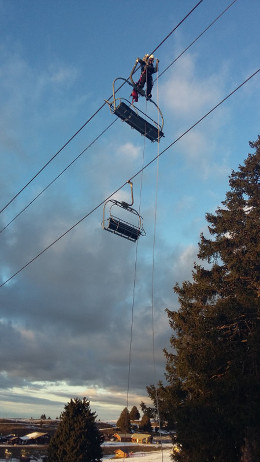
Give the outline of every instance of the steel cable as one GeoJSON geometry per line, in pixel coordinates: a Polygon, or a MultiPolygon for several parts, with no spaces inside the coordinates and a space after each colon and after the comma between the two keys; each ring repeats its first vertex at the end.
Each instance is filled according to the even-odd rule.
{"type": "MultiPolygon", "coordinates": [[[[39,170],[16,194],[12,197],[0,211],[1,214],[21,193],[38,177],[38,175],[64,150],[64,149],[86,126],[101,110],[106,104],[105,101],[89,118],[69,139],[39,170]]],[[[172,34],[189,16],[204,0],[200,0],[180,22],[172,30],[159,44],[154,50],[151,54],[159,48],[172,34]]],[[[116,92],[120,90],[126,82],[123,82],[120,87],[116,91],[116,92]]],[[[112,95],[106,100],[109,100],[114,96],[112,95]]]]}
{"type": "Polygon", "coordinates": [[[228,99],[244,85],[254,77],[260,70],[258,69],[246,79],[224,98],[203,116],[177,138],[161,152],[156,156],[142,168],[120,186],[85,215],[72,226],[68,229],[51,243],[25,264],[18,270],[14,273],[0,285],[0,289],[2,287],[32,263],[55,244],[64,237],[75,228],[83,221],[93,213],[115,194],[123,188],[129,181],[131,181],[147,168],[161,156],[166,152],[188,133],[195,127],[199,124],[215,110],[228,99]]]}
{"type": "MultiPolygon", "coordinates": [[[[0,230],[0,234],[24,212],[37,198],[41,196],[43,192],[44,192],[73,164],[89,147],[93,145],[96,140],[109,128],[113,124],[109,124],[111,125],[101,133],[101,135],[96,138],[84,151],[79,155],[59,174],[32,200],[11,220],[0,230]]],[[[157,77],[156,80],[162,76],[184,53],[195,43],[196,43],[199,38],[212,26],[237,0],[233,0],[208,26],[177,56],[157,77]]],[[[117,92],[125,83],[125,82],[115,91],[117,92]]]]}

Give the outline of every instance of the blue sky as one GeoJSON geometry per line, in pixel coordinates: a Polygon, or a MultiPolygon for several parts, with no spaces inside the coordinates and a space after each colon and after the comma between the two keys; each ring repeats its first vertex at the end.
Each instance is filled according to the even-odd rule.
{"type": "MultiPolygon", "coordinates": [[[[179,309],[172,286],[190,278],[201,231],[207,233],[206,213],[215,211],[225,198],[229,174],[243,162],[250,150],[248,142],[256,140],[259,130],[259,73],[159,158],[159,167],[155,162],[134,180],[135,208],[139,208],[140,186],[142,182],[141,208],[146,236],[140,238],[137,250],[135,244],[101,230],[102,206],[40,257],[0,289],[0,416],[38,417],[43,413],[57,417],[72,396],[87,396],[100,419],[117,419],[127,402],[129,351],[134,279],[135,295],[129,398],[130,407],[146,399],[145,386],[163,378],[165,364],[162,349],[169,348],[170,331],[164,308],[179,309]],[[153,248],[157,176],[158,188],[153,278],[153,248]],[[156,370],[153,365],[153,332],[156,370]],[[134,270],[137,253],[136,277],[134,270]]],[[[190,0],[137,1],[111,0],[92,1],[22,0],[0,1],[0,161],[1,209],[14,196],[96,111],[112,93],[112,82],[117,77],[128,78],[136,58],[152,51],[197,3],[190,0]]],[[[158,154],[158,147],[119,120],[43,194],[0,234],[0,276],[2,283],[129,179],[158,154]]],[[[159,146],[160,153],[259,68],[259,20],[260,6],[257,0],[237,0],[227,12],[154,83],[153,98],[160,106],[165,122],[163,138],[159,146]]],[[[49,165],[0,215],[1,230],[116,118],[106,105],[49,165]]],[[[232,2],[204,0],[187,19],[156,52],[161,72],[232,2]]],[[[138,107],[157,118],[152,105],[140,99],[138,107]]],[[[129,199],[129,191],[125,186],[116,196],[120,201],[129,199]]],[[[129,98],[130,87],[124,86],[118,96],[129,98]]]]}

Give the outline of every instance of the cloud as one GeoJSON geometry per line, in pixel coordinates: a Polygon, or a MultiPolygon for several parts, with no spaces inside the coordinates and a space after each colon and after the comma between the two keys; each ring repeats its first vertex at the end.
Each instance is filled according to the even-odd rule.
{"type": "MultiPolygon", "coordinates": [[[[12,170],[12,163],[21,161],[20,170],[17,164],[17,170],[23,173],[25,166],[23,161],[37,158],[48,143],[46,139],[46,131],[51,138],[54,124],[57,135],[66,128],[68,117],[73,118],[81,106],[87,102],[84,95],[78,96],[75,86],[79,76],[77,69],[71,65],[60,62],[49,62],[47,66],[42,62],[40,66],[33,66],[23,55],[21,48],[17,44],[13,43],[8,46],[3,45],[0,49],[1,70],[0,75],[0,102],[1,106],[0,123],[1,162],[2,172],[6,170],[10,171],[9,185],[15,184],[17,173],[12,170]]],[[[6,180],[1,174],[0,183],[6,186],[6,180]]]]}
{"type": "MultiPolygon", "coordinates": [[[[122,406],[128,381],[130,333],[133,326],[130,387],[132,403],[137,405],[146,395],[145,386],[163,377],[165,361],[162,349],[168,346],[170,333],[165,307],[177,309],[178,305],[172,287],[177,282],[190,277],[195,252],[194,248],[175,244],[172,235],[170,244],[161,237],[157,238],[158,257],[155,264],[154,299],[152,303],[152,248],[154,211],[151,206],[150,191],[143,191],[149,198],[143,201],[143,212],[147,237],[140,240],[135,274],[136,252],[134,244],[101,229],[102,207],[37,259],[1,290],[0,325],[1,363],[3,374],[1,378],[2,388],[11,390],[10,401],[15,394],[15,387],[20,390],[20,405],[30,401],[35,403],[36,409],[41,405],[48,407],[53,402],[56,410],[58,403],[66,402],[76,393],[89,393],[96,406],[122,406]],[[155,337],[155,356],[157,375],[155,379],[153,363],[153,333],[155,337]],[[135,283],[135,302],[133,308],[133,289],[135,283]]],[[[140,139],[132,143],[112,136],[102,141],[91,151],[87,162],[72,175],[68,175],[56,192],[48,193],[26,212],[3,233],[0,251],[3,278],[13,273],[45,248],[133,174],[142,166],[142,152],[140,139]]],[[[20,97],[21,106],[20,121],[27,101],[30,108],[36,108],[43,103],[44,109],[37,119],[32,117],[32,128],[44,117],[47,124],[59,118],[59,110],[54,107],[57,100],[43,102],[46,91],[60,98],[59,91],[73,84],[78,75],[71,68],[51,67],[37,76],[29,66],[18,59],[17,64],[18,76],[25,81],[20,97]],[[50,116],[47,122],[46,115],[49,110],[50,116]],[[30,88],[31,94],[26,96],[30,88]]],[[[187,141],[194,147],[189,154],[194,162],[198,161],[197,151],[206,152],[205,140],[197,134],[187,141]]],[[[25,178],[28,167],[32,170],[31,163],[23,148],[23,138],[20,133],[17,139],[20,144],[25,178]]],[[[116,198],[130,202],[130,189],[127,184],[116,198]]],[[[134,186],[135,207],[138,208],[140,178],[136,179],[134,186]]],[[[14,108],[15,96],[9,95],[5,108],[11,114],[14,108]]],[[[18,185],[5,182],[6,194],[18,185]]],[[[61,125],[66,118],[61,118],[61,125]]],[[[150,180],[147,173],[147,184],[150,180]]]]}
{"type": "Polygon", "coordinates": [[[49,78],[45,78],[48,83],[48,80],[58,85],[64,84],[69,85],[73,84],[77,78],[78,74],[77,70],[71,66],[71,67],[56,65],[55,67],[52,65],[49,71],[49,78]]]}
{"type": "Polygon", "coordinates": [[[185,118],[186,120],[203,113],[205,111],[221,99],[223,92],[223,79],[225,71],[221,70],[217,73],[212,74],[206,77],[199,74],[196,68],[196,57],[190,54],[186,54],[182,59],[176,63],[173,71],[171,71],[170,76],[165,83],[161,84],[161,96],[163,103],[167,108],[170,111],[179,117],[185,118]]]}
{"type": "Polygon", "coordinates": [[[0,82],[2,87],[5,91],[0,94],[1,98],[5,103],[9,102],[6,107],[10,112],[12,108],[10,103],[14,104],[16,101],[16,110],[20,114],[21,109],[29,105],[35,105],[45,98],[46,91],[49,93],[48,98],[51,102],[51,92],[63,90],[69,86],[74,84],[78,76],[78,73],[75,67],[59,63],[49,63],[47,68],[38,69],[31,67],[29,63],[23,58],[22,54],[17,51],[7,50],[4,48],[0,49],[1,65],[0,82]]]}
{"type": "MultiPolygon", "coordinates": [[[[58,403],[66,402],[76,393],[88,393],[101,413],[102,405],[116,410],[123,405],[128,380],[130,336],[132,312],[135,259],[135,244],[101,230],[102,208],[90,217],[84,221],[17,276],[12,282],[1,289],[1,306],[0,310],[1,326],[1,362],[5,377],[2,381],[3,388],[13,390],[12,386],[19,388],[21,405],[30,400],[35,403],[37,410],[42,403],[47,408],[52,401],[56,410],[58,403]]],[[[0,254],[4,277],[13,273],[65,231],[95,205],[141,167],[142,155],[139,140],[135,143],[125,142],[113,137],[112,141],[101,142],[91,153],[87,163],[73,175],[68,176],[65,188],[42,199],[3,233],[0,254]]],[[[131,397],[133,404],[139,405],[141,400],[146,398],[146,385],[163,378],[165,361],[162,350],[168,346],[170,333],[165,307],[177,307],[176,297],[171,289],[176,281],[190,276],[190,266],[193,256],[192,251],[186,252],[185,247],[170,246],[158,238],[160,257],[156,263],[154,302],[154,327],[152,323],[152,297],[151,293],[152,269],[152,226],[154,215],[149,207],[150,200],[144,202],[145,227],[148,235],[139,244],[135,290],[135,297],[131,367],[131,397]],[[155,336],[155,358],[158,377],[154,376],[152,348],[153,328],[155,336]]],[[[127,184],[116,198],[130,202],[130,189],[127,184]]],[[[44,74],[38,88],[44,95],[44,87],[52,84],[44,74]]],[[[140,179],[134,183],[135,206],[138,207],[140,179]]]]}
{"type": "Polygon", "coordinates": [[[206,180],[217,175],[222,178],[227,175],[227,170],[223,156],[219,156],[219,148],[218,141],[221,133],[230,126],[231,111],[230,106],[224,105],[219,106],[216,110],[207,116],[208,112],[218,104],[228,92],[226,88],[229,81],[228,66],[224,63],[216,70],[209,72],[207,67],[207,74],[201,67],[199,56],[187,53],[181,60],[176,62],[173,69],[167,76],[167,80],[160,82],[161,101],[167,112],[165,119],[166,131],[174,133],[174,139],[181,137],[173,148],[184,158],[188,165],[192,167],[196,175],[206,180]]]}
{"type": "Polygon", "coordinates": [[[125,159],[125,156],[129,157],[129,158],[134,160],[138,158],[139,157],[141,152],[141,148],[139,146],[135,146],[131,143],[128,142],[122,145],[117,148],[117,151],[119,155],[124,157],[125,159]]]}
{"type": "MultiPolygon", "coordinates": [[[[23,389],[23,379],[32,385],[39,380],[54,383],[66,382],[69,388],[94,386],[107,391],[108,396],[114,388],[119,392],[118,403],[122,405],[122,398],[127,382],[134,270],[135,247],[132,243],[103,231],[94,218],[90,223],[83,224],[59,243],[47,252],[18,276],[12,285],[8,285],[1,289],[1,365],[6,374],[6,386],[12,384],[8,378],[13,377],[23,389]]],[[[145,396],[145,385],[154,381],[152,362],[151,260],[141,256],[148,248],[140,243],[140,257],[137,264],[136,295],[134,311],[131,388],[133,396],[145,396]]],[[[13,231],[15,238],[10,241],[8,246],[1,247],[1,261],[13,271],[17,268],[46,243],[68,225],[71,207],[67,203],[67,209],[58,205],[58,200],[41,209],[40,217],[30,215],[30,219],[22,221],[13,231]],[[54,234],[47,238],[50,228],[54,234]],[[28,254],[28,243],[32,249],[28,254]]],[[[193,257],[193,249],[175,249],[175,253],[160,245],[161,257],[156,266],[155,313],[155,338],[158,379],[163,376],[164,362],[162,350],[168,343],[170,331],[164,309],[173,305],[173,293],[171,288],[176,280],[186,276],[193,257]]]]}

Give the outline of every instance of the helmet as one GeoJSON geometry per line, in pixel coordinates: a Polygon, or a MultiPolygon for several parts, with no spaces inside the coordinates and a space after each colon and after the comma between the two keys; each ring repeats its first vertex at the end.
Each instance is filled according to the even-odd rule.
{"type": "Polygon", "coordinates": [[[154,59],[154,55],[150,55],[149,58],[150,59],[154,60],[152,59],[154,59]]]}

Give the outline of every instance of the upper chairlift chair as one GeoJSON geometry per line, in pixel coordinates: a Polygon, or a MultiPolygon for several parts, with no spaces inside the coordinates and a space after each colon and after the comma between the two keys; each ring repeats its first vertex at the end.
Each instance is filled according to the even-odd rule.
{"type": "MultiPolygon", "coordinates": [[[[116,115],[133,128],[153,142],[155,141],[159,141],[162,136],[164,136],[163,131],[163,125],[164,123],[162,114],[159,108],[155,102],[151,99],[148,100],[155,105],[160,114],[162,122],[161,126],[146,114],[131,103],[127,99],[123,98],[115,98],[115,82],[118,80],[122,80],[127,83],[132,87],[136,89],[143,97],[145,94],[144,90],[137,89],[136,85],[132,82],[131,83],[126,79],[119,77],[113,81],[113,102],[105,100],[109,106],[112,113],[116,115]]],[[[133,70],[131,74],[132,77],[133,70]]]]}
{"type": "Polygon", "coordinates": [[[132,208],[134,202],[133,195],[133,185],[131,181],[128,182],[131,188],[131,203],[129,204],[123,201],[119,201],[111,199],[105,202],[103,209],[103,218],[102,225],[103,229],[132,241],[135,242],[141,235],[145,235],[145,232],[143,228],[143,219],[136,210],[132,208]],[[120,211],[120,208],[127,212],[123,215],[129,216],[129,222],[122,218],[114,215],[112,209],[117,210],[117,216],[120,211]],[[108,218],[106,215],[108,203],[110,205],[108,214],[108,218]],[[133,218],[136,221],[133,224],[133,218]]]}

